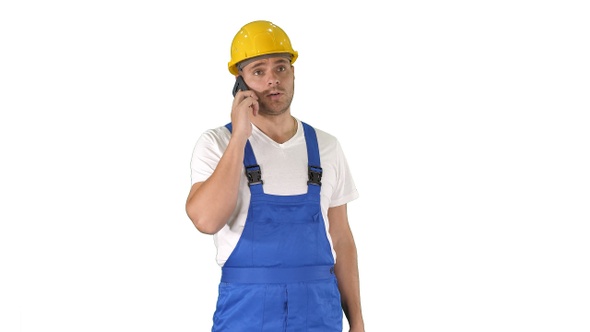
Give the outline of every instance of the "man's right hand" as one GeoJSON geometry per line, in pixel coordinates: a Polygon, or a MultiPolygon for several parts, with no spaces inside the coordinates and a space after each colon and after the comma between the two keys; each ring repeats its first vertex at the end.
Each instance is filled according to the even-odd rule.
{"type": "Polygon", "coordinates": [[[257,116],[259,107],[258,98],[255,92],[250,90],[238,91],[233,101],[231,114],[232,130],[232,137],[245,141],[250,137],[252,130],[251,117],[257,116]]]}

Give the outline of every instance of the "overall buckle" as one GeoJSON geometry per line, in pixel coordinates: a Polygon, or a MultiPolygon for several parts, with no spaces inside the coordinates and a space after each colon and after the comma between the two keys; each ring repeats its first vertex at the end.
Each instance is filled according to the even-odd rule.
{"type": "Polygon", "coordinates": [[[248,185],[250,186],[258,184],[263,184],[263,182],[261,179],[261,170],[259,165],[253,165],[251,166],[246,166],[245,169],[246,174],[248,181],[248,185]]]}
{"type": "Polygon", "coordinates": [[[322,174],[323,171],[321,167],[317,166],[308,166],[308,170],[309,180],[307,183],[308,185],[310,184],[314,185],[321,186],[321,182],[322,174]]]}

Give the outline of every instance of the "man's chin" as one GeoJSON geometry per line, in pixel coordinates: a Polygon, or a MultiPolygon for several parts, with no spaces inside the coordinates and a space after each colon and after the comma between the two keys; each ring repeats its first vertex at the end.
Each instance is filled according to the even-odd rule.
{"type": "Polygon", "coordinates": [[[270,116],[278,116],[285,113],[289,110],[289,106],[285,107],[285,105],[277,105],[274,107],[262,107],[259,109],[259,113],[262,114],[270,116]]]}
{"type": "Polygon", "coordinates": [[[284,114],[289,109],[277,110],[271,110],[265,109],[267,110],[259,110],[259,114],[267,116],[278,116],[284,114]]]}

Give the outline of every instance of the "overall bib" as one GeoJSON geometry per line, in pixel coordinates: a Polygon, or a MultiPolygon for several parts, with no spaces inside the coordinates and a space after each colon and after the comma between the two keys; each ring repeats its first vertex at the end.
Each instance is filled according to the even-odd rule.
{"type": "MultiPolygon", "coordinates": [[[[223,266],[216,310],[213,319],[213,332],[256,332],[261,331],[284,332],[342,332],[342,313],[340,297],[334,272],[334,261],[327,235],[320,204],[321,172],[319,150],[315,130],[303,122],[308,158],[309,177],[307,194],[284,196],[265,194],[263,190],[262,172],[256,161],[250,142],[246,143],[244,161],[251,197],[248,213],[242,234],[235,248],[223,266]]],[[[231,131],[231,123],[225,127],[231,131]]]]}

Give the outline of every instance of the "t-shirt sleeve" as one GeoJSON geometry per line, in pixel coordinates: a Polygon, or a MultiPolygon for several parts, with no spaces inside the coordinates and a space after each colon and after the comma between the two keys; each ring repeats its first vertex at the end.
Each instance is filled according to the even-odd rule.
{"type": "Polygon", "coordinates": [[[336,184],[333,191],[330,203],[330,207],[334,207],[346,204],[358,198],[359,194],[355,184],[344,152],[339,142],[336,142],[336,184]]]}
{"type": "Polygon", "coordinates": [[[193,184],[207,180],[211,175],[217,166],[226,147],[229,139],[229,134],[224,135],[223,129],[218,129],[214,130],[207,130],[200,136],[195,145],[192,156],[190,165],[191,167],[191,184],[193,184]]]}

